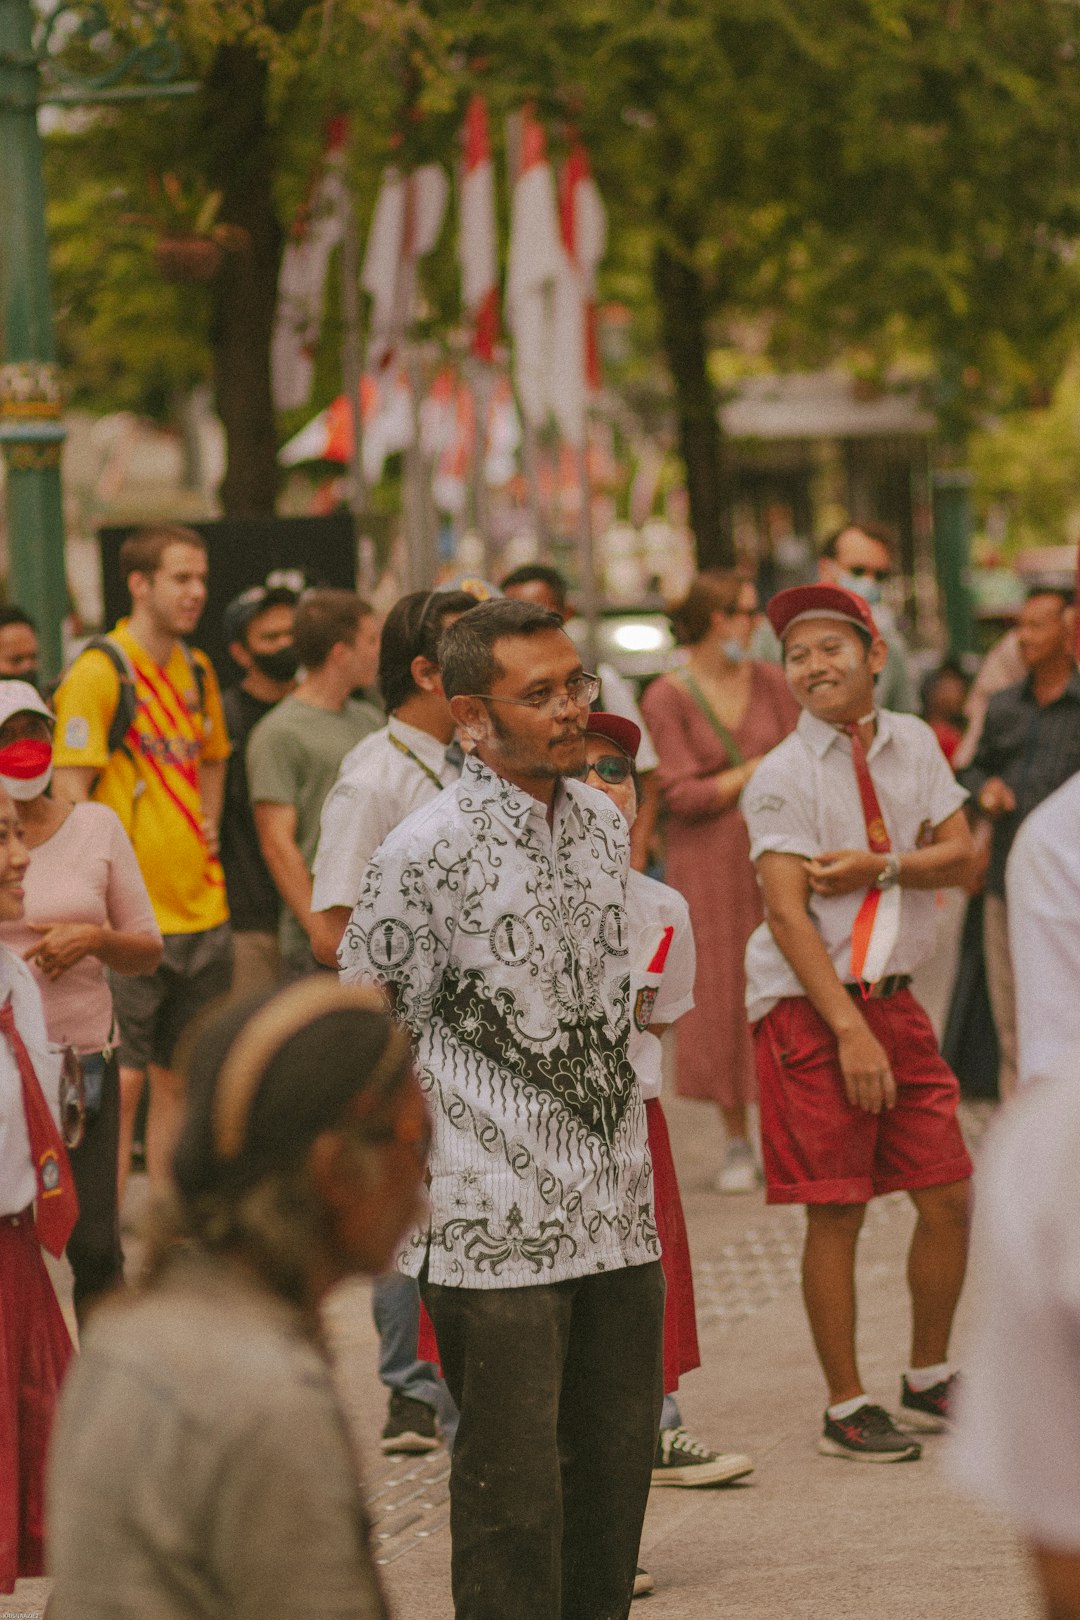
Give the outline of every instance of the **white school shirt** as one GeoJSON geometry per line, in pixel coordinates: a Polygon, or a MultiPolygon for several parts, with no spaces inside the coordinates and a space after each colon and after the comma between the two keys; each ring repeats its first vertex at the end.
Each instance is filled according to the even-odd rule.
{"type": "Polygon", "coordinates": [[[1006,870],[1007,915],[1016,992],[1019,1084],[1055,1076],[1080,1082],[1080,777],[1077,773],[1025,818],[1011,849],[1006,870]]]}
{"type": "Polygon", "coordinates": [[[660,1039],[649,1031],[652,1024],[670,1025],[694,1007],[696,952],[688,908],[684,897],[672,888],[631,869],[627,884],[627,911],[631,958],[630,981],[630,1030],[628,1055],[645,1101],[659,1097],[662,1089],[662,1051],[660,1039]]]}
{"type": "Polygon", "coordinates": [[[428,1224],[412,1234],[399,1261],[402,1271],[417,1276],[426,1260],[432,1283],[481,1289],[547,1284],[658,1259],[643,1101],[627,1056],[630,966],[625,902],[630,848],[626,821],[604,795],[573,779],[560,783],[551,828],[542,804],[469,756],[459,783],[402,823],[373,856],[339,952],[343,983],[375,979],[392,989],[396,1013],[414,1036],[418,1071],[433,1117],[428,1224]]]}
{"type": "MultiPolygon", "coordinates": [[[[19,1213],[36,1200],[37,1182],[31,1151],[18,1066],[6,1037],[0,1035],[0,1216],[19,1213]]],[[[5,947],[0,946],[0,1004],[11,997],[16,1026],[26,1047],[51,1113],[59,1128],[59,1088],[62,1052],[48,1042],[40,993],[28,966],[5,947]]]]}
{"type": "MultiPolygon", "coordinates": [[[[771,851],[811,858],[831,850],[869,848],[864,814],[847,735],[803,710],[796,728],[758,766],[738,802],[749,831],[752,861],[771,851]]],[[[876,734],[866,756],[894,853],[908,853],[964,803],[968,792],[958,785],[932,730],[916,716],[878,710],[876,734]]],[[[746,950],[747,1012],[751,1024],[757,1022],[782,998],[803,996],[806,992],[764,922],[753,932],[746,950]]],[[[934,890],[902,889],[897,938],[880,976],[911,973],[934,952],[937,934],[937,908],[934,890]]],[[[841,982],[851,982],[850,953],[853,926],[866,890],[835,897],[810,896],[809,909],[841,982]]]]}
{"type": "Polygon", "coordinates": [[[365,867],[377,848],[403,819],[438,795],[440,789],[426,772],[430,771],[445,788],[457,780],[461,767],[447,759],[446,746],[428,733],[391,717],[384,728],[366,737],[345,756],[334,785],[323,804],[318,845],[313,864],[312,911],[321,912],[336,906],[354,907],[359,896],[365,867]]]}
{"type": "Polygon", "coordinates": [[[1033,1085],[992,1123],[979,1163],[969,1290],[974,1303],[973,1330],[967,1337],[958,1422],[946,1453],[946,1465],[954,1481],[972,1496],[1007,1516],[1022,1535],[1061,1552],[1080,1554],[1080,1176],[1080,1088],[1074,1075],[1033,1085]]]}

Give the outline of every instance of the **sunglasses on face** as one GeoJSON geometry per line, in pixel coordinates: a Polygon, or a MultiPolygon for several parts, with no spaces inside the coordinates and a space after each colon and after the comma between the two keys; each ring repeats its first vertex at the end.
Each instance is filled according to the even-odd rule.
{"type": "Polygon", "coordinates": [[[885,583],[891,576],[891,568],[875,569],[863,566],[856,566],[847,570],[853,578],[871,578],[878,583],[885,583]]]}
{"type": "Polygon", "coordinates": [[[611,754],[601,756],[590,763],[580,775],[580,780],[586,780],[590,774],[595,773],[605,784],[616,785],[624,783],[631,775],[631,762],[623,754],[611,754]]]}

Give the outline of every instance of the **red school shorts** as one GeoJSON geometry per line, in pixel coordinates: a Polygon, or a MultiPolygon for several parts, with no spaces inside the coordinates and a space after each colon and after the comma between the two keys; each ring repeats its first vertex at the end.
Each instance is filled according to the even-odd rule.
{"type": "Polygon", "coordinates": [[[973,1170],[957,1120],[958,1082],[940,1054],[928,1016],[908,989],[889,997],[861,1003],[862,1015],[887,1054],[897,1088],[896,1106],[874,1116],[852,1105],[847,1099],[834,1035],[806,998],[783,998],[753,1029],[768,1203],[861,1204],[876,1196],[899,1190],[912,1191],[968,1179],[973,1170]]]}

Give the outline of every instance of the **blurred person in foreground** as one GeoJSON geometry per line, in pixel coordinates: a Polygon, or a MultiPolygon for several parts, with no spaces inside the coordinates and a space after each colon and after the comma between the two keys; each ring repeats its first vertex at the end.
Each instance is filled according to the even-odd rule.
{"type": "Polygon", "coordinates": [[[374,854],[340,950],[344,978],[380,981],[417,1042],[419,1076],[432,1101],[435,1134],[429,1219],[412,1234],[398,1264],[418,1281],[435,1330],[443,1375],[461,1414],[451,1461],[452,1582],[457,1620],[620,1620],[629,1610],[661,1409],[663,1294],[643,1102],[628,1056],[627,823],[611,803],[578,780],[585,763],[585,724],[598,687],[556,614],[524,602],[501,600],[475,606],[447,629],[439,645],[439,668],[454,718],[472,745],[459,783],[407,818],[374,854]]]}
{"type": "Polygon", "coordinates": [[[1005,1517],[1025,1542],[1033,1558],[1047,1620],[1080,1620],[1080,1177],[1080,1087],[1077,1083],[1077,1050],[1074,1045],[1069,1072],[1027,1088],[995,1122],[980,1158],[973,1244],[973,1311],[957,1432],[947,1457],[950,1475],[965,1492],[1005,1517]]]}
{"type": "Polygon", "coordinates": [[[1018,646],[1028,674],[1023,681],[991,696],[973,762],[959,772],[959,779],[972,794],[975,805],[990,821],[992,830],[983,915],[983,941],[990,1001],[999,1047],[998,1091],[1003,1099],[1015,1092],[1018,1072],[1015,985],[1006,900],[1006,865],[1013,841],[1025,818],[1080,768],[1080,676],[1075,663],[1074,614],[1069,593],[1036,588],[1023,605],[1018,624],[1018,646]]]}
{"type": "MultiPolygon", "coordinates": [[[[71,1340],[42,1257],[42,1246],[58,1258],[70,1237],[78,1212],[72,1172],[60,1132],[60,1052],[48,1042],[40,995],[28,966],[4,946],[0,946],[0,1592],[11,1593],[18,1578],[43,1574],[45,1460],[59,1389],[73,1352],[71,1340]]],[[[8,925],[22,917],[28,856],[12,799],[0,789],[0,921],[8,925]]]]}
{"type": "Polygon", "coordinates": [[[710,570],[697,576],[682,603],[671,611],[678,643],[690,650],[686,666],[653,682],[642,700],[661,760],[657,773],[666,817],[666,880],[687,899],[698,952],[696,1007],[680,1020],[676,1034],[676,1090],[682,1096],[715,1103],[721,1112],[726,1141],[716,1189],[725,1194],[749,1193],[759,1186],[760,1174],[750,1141],[748,1111],[756,1096],[752,1050],[745,1017],[744,948],[764,915],[738,799],[760,759],[793,729],[799,712],[779,668],[751,659],[748,651],[758,611],[756,587],[739,573],[710,570]]]}
{"type": "Polygon", "coordinates": [[[0,679],[18,679],[36,687],[40,684],[40,650],[36,624],[29,614],[16,605],[0,606],[0,679]]]}
{"type": "MultiPolygon", "coordinates": [[[[602,662],[596,667],[601,686],[598,700],[606,711],[621,715],[637,726],[641,733],[638,767],[642,790],[640,808],[631,836],[631,859],[634,869],[644,871],[648,864],[659,810],[659,790],[656,772],[658,759],[653,742],[637,701],[633,686],[610,664],[602,662]]],[[[550,565],[535,563],[519,566],[503,579],[500,588],[508,599],[532,602],[560,615],[565,622],[575,616],[566,580],[558,570],[550,565]]]]}
{"type": "Polygon", "coordinates": [[[873,688],[888,655],[865,600],[837,587],[818,585],[781,591],[768,605],[770,621],[783,646],[785,675],[803,711],[795,731],[758,766],[742,800],[767,915],[747,946],[747,1011],[754,1032],[768,1201],[806,1207],[802,1293],[829,1395],[819,1450],[825,1455],[878,1464],[918,1459],[922,1450],[865,1391],[857,1363],[855,1257],[869,1199],[903,1189],[918,1213],[906,1268],[912,1315],[910,1354],[899,1388],[904,1428],[940,1429],[949,1422],[958,1385],[947,1351],[966,1266],[970,1163],[957,1118],[959,1086],[938,1051],[930,1020],[910,992],[910,975],[936,944],[935,890],[965,881],[973,848],[959,788],[931,731],[919,718],[878,709],[873,688]]]}
{"type": "Polygon", "coordinates": [[[234,943],[233,995],[237,999],[276,987],[283,976],[278,932],[282,902],[264,859],[255,826],[247,780],[246,747],[252,728],[294,689],[298,663],[294,645],[294,624],[297,596],[289,587],[257,585],[243,592],[226,607],[223,636],[233,661],[243,672],[241,681],[223,690],[222,702],[232,750],[228,760],[220,841],[234,943]]]}
{"type": "Polygon", "coordinates": [[[315,976],[274,995],[212,1013],[193,1040],[188,1066],[190,1106],[173,1166],[175,1190],[158,1209],[140,1290],[96,1314],[63,1397],[50,1471],[48,1525],[52,1620],[383,1620],[386,1610],[369,1546],[369,1527],[347,1422],[333,1388],[317,1312],[328,1291],[348,1276],[381,1271],[420,1210],[429,1123],[405,1036],[376,992],[315,976]]]}
{"type": "Polygon", "coordinates": [[[208,597],[208,556],[205,541],[196,531],[176,525],[157,525],[134,532],[120,546],[119,566],[132,602],[131,614],[76,657],[55,693],[54,793],[75,804],[91,798],[115,810],[134,847],[164,941],[163,958],[154,973],[115,979],[112,988],[120,1035],[121,1134],[120,1145],[121,1204],[130,1161],[135,1123],[144,1084],[149,1084],[145,1161],[151,1181],[163,1183],[183,1115],[183,1088],[172,1061],[177,1042],[190,1019],[231,985],[232,949],[224,876],[217,852],[229,745],[216,675],[206,655],[186,642],[198,625],[208,597]]]}
{"type": "Polygon", "coordinates": [[[1010,953],[1015,977],[1018,1088],[1049,1078],[1067,1079],[1074,1087],[1080,1080],[1080,888],[1080,775],[1078,771],[1025,819],[1012,846],[1005,872],[1010,953]]]}
{"type": "Polygon", "coordinates": [[[0,922],[0,940],[30,964],[40,990],[50,1042],[78,1053],[84,1088],[85,1123],[82,1138],[69,1152],[79,1201],[79,1218],[66,1248],[74,1279],[74,1305],[81,1326],[89,1306],[124,1279],[118,1208],[119,1080],[115,1048],[113,1003],[107,974],[151,974],[161,960],[163,943],[134,851],[115,813],[104,804],[71,802],[47,795],[52,773],[53,717],[33,686],[13,680],[0,683],[0,783],[15,802],[30,861],[24,879],[24,910],[19,920],[0,922]]]}
{"type": "Polygon", "coordinates": [[[280,927],[281,953],[287,978],[320,970],[311,950],[312,867],[318,842],[322,805],[335,783],[343,759],[357,743],[383,725],[382,711],[372,702],[352,696],[375,683],[381,624],[371,605],[355,593],[342,590],[318,589],[307,592],[300,600],[294,620],[294,650],[304,673],[300,685],[253,726],[246,749],[248,783],[260,849],[283,903],[280,927]]]}

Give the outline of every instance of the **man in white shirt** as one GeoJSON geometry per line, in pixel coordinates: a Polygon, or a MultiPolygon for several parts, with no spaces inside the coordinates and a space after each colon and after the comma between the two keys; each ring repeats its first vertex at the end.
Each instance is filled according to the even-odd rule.
{"type": "Polygon", "coordinates": [[[888,656],[866,600],[834,585],[813,585],[780,592],[769,604],[768,617],[783,645],[785,675],[803,711],[797,729],[761,762],[740,800],[765,901],[766,920],[751,937],[746,954],[748,1014],[754,1030],[768,1201],[804,1203],[808,1216],[803,1271],[804,1299],[830,1396],[820,1448],[824,1454],[880,1463],[918,1458],[920,1450],[865,1393],[855,1357],[855,1250],[868,1199],[901,1188],[909,1193],[919,1213],[907,1267],[912,1299],[912,1351],[900,1391],[907,1425],[938,1429],[946,1423],[956,1380],[947,1360],[949,1334],[965,1270],[970,1163],[957,1122],[958,1083],[939,1055],[928,1018],[908,989],[911,973],[935,947],[935,890],[963,881],[972,849],[959,788],[931,730],[916,717],[875,710],[874,683],[888,656]]]}
{"type": "Polygon", "coordinates": [[[1080,1620],[1080,1177],[1080,1091],[1074,1073],[1042,1082],[1016,1098],[995,1125],[980,1160],[973,1252],[975,1307],[956,1436],[948,1455],[949,1473],[967,1492],[1009,1519],[1033,1552],[1049,1620],[1080,1620]]]}
{"type": "Polygon", "coordinates": [[[1007,910],[1010,951],[1015,979],[1019,1086],[1045,1078],[1066,1078],[1075,1084],[1080,1073],[1080,796],[1080,772],[1070,778],[1025,819],[1015,839],[1006,867],[1007,910]]]}
{"type": "Polygon", "coordinates": [[[572,778],[584,769],[584,726],[598,687],[555,615],[525,603],[495,600],[474,608],[449,628],[438,649],[443,682],[456,720],[473,745],[459,784],[410,817],[375,853],[342,945],[343,978],[379,979],[416,1040],[417,1064],[435,1122],[428,1220],[402,1255],[401,1267],[418,1278],[437,1336],[444,1377],[462,1413],[451,1466],[453,1588],[457,1614],[472,1620],[596,1620],[628,1613],[661,1411],[663,1290],[642,1097],[627,1057],[629,964],[625,900],[629,853],[627,824],[607,799],[572,778]]]}
{"type": "MultiPolygon", "coordinates": [[[[394,605],[382,626],[377,682],[389,718],[387,726],[360,741],[343,759],[336,782],[323,803],[318,846],[314,857],[310,939],[314,956],[325,966],[337,966],[337,950],[351,913],[360,896],[364,872],[377,848],[399,823],[460,777],[460,750],[450,748],[456,727],[441,685],[436,657],[439,640],[447,625],[476,604],[465,592],[423,592],[407,594],[394,605]]],[[[374,1280],[371,1304],[380,1342],[379,1377],[391,1394],[380,1446],[384,1453],[420,1453],[438,1446],[437,1412],[449,1437],[457,1416],[435,1365],[417,1357],[420,1298],[415,1280],[394,1270],[374,1280]]]]}

